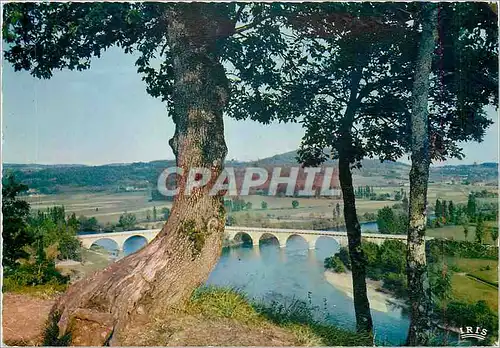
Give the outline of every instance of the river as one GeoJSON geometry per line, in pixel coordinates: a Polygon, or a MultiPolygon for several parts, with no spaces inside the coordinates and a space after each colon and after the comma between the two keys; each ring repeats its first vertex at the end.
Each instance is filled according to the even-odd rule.
{"type": "MultiPolygon", "coordinates": [[[[219,262],[207,281],[208,284],[233,287],[241,290],[253,299],[268,302],[275,300],[289,305],[293,300],[303,300],[313,308],[314,314],[320,320],[351,330],[355,330],[355,322],[353,300],[325,280],[323,263],[324,259],[338,251],[339,247],[336,241],[327,237],[322,237],[318,240],[315,250],[309,250],[307,242],[298,236],[291,236],[285,248],[280,248],[276,240],[270,240],[263,243],[258,247],[247,245],[229,248],[224,248],[219,262]]],[[[398,345],[404,342],[406,338],[409,321],[400,308],[390,305],[388,312],[382,312],[372,309],[377,344],[398,345]]],[[[125,255],[135,251],[144,245],[144,239],[132,237],[124,246],[125,255]]],[[[376,231],[376,223],[364,223],[361,228],[366,231],[376,231]]],[[[103,240],[101,244],[107,248],[111,247],[103,240]]]]}

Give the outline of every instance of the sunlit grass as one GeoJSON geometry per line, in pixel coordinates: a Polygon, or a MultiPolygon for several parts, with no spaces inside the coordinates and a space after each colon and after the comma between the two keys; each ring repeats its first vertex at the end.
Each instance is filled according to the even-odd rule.
{"type": "Polygon", "coordinates": [[[288,304],[278,303],[265,304],[249,300],[243,293],[235,289],[210,286],[196,289],[187,307],[189,313],[202,315],[209,318],[230,318],[249,325],[264,325],[272,324],[277,325],[293,333],[298,345],[313,346],[361,346],[371,344],[368,336],[350,331],[341,329],[331,325],[321,324],[313,319],[310,308],[301,301],[292,301],[288,304]]]}
{"type": "Polygon", "coordinates": [[[493,286],[485,284],[461,274],[454,274],[452,277],[452,296],[458,300],[473,304],[479,300],[484,300],[493,311],[498,312],[498,289],[493,286]]]}
{"type": "Polygon", "coordinates": [[[448,257],[447,260],[448,264],[455,267],[456,271],[461,272],[467,273],[489,282],[498,283],[498,261],[494,260],[478,259],[470,259],[454,257],[448,257]]]}
{"type": "Polygon", "coordinates": [[[68,284],[48,284],[29,286],[20,286],[9,278],[4,278],[2,291],[6,292],[29,295],[35,297],[46,299],[54,297],[56,295],[63,293],[67,288],[68,284]]]}

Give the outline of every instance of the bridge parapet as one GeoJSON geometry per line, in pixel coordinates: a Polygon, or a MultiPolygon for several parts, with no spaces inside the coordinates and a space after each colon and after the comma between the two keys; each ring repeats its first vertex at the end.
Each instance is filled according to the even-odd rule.
{"type": "MultiPolygon", "coordinates": [[[[322,231],[312,230],[290,229],[258,228],[254,227],[229,226],[225,228],[225,232],[231,241],[238,235],[245,234],[249,236],[252,240],[253,245],[257,246],[264,235],[270,235],[274,237],[279,241],[280,247],[285,247],[287,241],[291,236],[296,235],[300,236],[308,242],[310,249],[314,249],[318,238],[322,236],[328,237],[336,240],[339,245],[344,246],[348,245],[347,233],[338,231],[322,231]]],[[[111,239],[117,243],[119,250],[123,251],[123,246],[126,240],[134,236],[141,236],[146,238],[148,243],[152,241],[160,231],[160,229],[142,230],[118,232],[78,235],[83,247],[90,248],[96,242],[101,239],[111,239]]],[[[371,233],[362,234],[362,239],[371,241],[380,245],[386,240],[399,240],[406,243],[406,235],[395,235],[371,233]]],[[[434,238],[426,237],[427,241],[434,238]]]]}

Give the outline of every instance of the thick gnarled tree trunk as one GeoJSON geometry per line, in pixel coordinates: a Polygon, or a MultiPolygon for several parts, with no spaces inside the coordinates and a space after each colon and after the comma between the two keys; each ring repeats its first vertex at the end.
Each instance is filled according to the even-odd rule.
{"type": "Polygon", "coordinates": [[[425,239],[427,192],[430,161],[428,123],[428,101],[432,56],[434,52],[437,17],[437,4],[428,2],[421,5],[421,18],[422,30],[418,55],[416,63],[412,95],[411,131],[412,163],[410,174],[409,225],[407,244],[407,272],[409,295],[411,305],[410,312],[410,322],[407,345],[417,346],[429,344],[430,332],[431,296],[427,268],[425,250],[425,239]]]}
{"type": "Polygon", "coordinates": [[[166,11],[168,25],[167,32],[169,46],[173,59],[174,83],[174,120],[176,127],[175,134],[170,143],[177,158],[177,164],[187,174],[190,168],[197,167],[209,168],[213,172],[212,180],[203,188],[194,188],[192,195],[184,195],[185,182],[180,183],[180,194],[176,197],[170,218],[156,238],[143,249],[117,262],[70,287],[64,296],[55,305],[52,312],[54,318],[58,318],[59,334],[72,333],[72,345],[101,345],[107,342],[112,345],[118,345],[125,340],[128,329],[152,318],[157,313],[182,304],[187,300],[194,289],[206,280],[219,258],[222,245],[225,217],[223,205],[220,197],[208,195],[210,188],[222,169],[227,150],[224,139],[223,110],[228,100],[228,85],[224,70],[215,53],[220,15],[213,4],[178,4],[166,11]]]}

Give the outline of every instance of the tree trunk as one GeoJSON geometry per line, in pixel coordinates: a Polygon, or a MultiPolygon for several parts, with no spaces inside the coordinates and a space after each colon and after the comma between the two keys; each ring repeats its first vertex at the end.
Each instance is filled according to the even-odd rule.
{"type": "Polygon", "coordinates": [[[176,306],[182,305],[196,287],[205,282],[220,256],[225,221],[223,204],[220,196],[209,196],[208,192],[222,170],[227,150],[224,139],[223,120],[223,111],[228,99],[228,84],[223,68],[216,55],[216,42],[220,20],[216,6],[209,4],[179,4],[167,10],[167,36],[171,53],[173,57],[174,87],[173,101],[174,105],[173,118],[176,126],[174,138],[169,141],[177,158],[177,166],[183,168],[185,176],[193,166],[211,169],[213,175],[209,184],[202,188],[194,188],[192,195],[184,195],[185,180],[179,184],[180,194],[176,196],[170,218],[156,238],[144,248],[85,279],[71,286],[63,297],[57,302],[52,311],[53,319],[58,321],[60,337],[70,331],[74,345],[101,345],[107,343],[118,345],[125,340],[128,329],[153,318],[155,314],[176,306]]]}
{"type": "Polygon", "coordinates": [[[431,296],[427,268],[425,250],[426,210],[427,200],[427,191],[430,161],[428,123],[428,101],[431,65],[435,42],[437,15],[437,4],[429,2],[422,4],[421,15],[422,30],[418,55],[416,63],[412,99],[411,128],[412,164],[410,174],[409,225],[407,244],[407,273],[410,303],[410,326],[406,345],[417,346],[429,344],[430,332],[431,296]]]}
{"type": "Polygon", "coordinates": [[[357,216],[354,189],[352,183],[352,176],[349,159],[340,157],[339,160],[339,176],[344,205],[344,216],[348,239],[349,254],[351,261],[353,288],[353,292],[357,331],[363,331],[372,334],[373,326],[367,292],[366,283],[365,256],[361,248],[361,228],[357,216]]]}
{"type": "MultiPolygon", "coordinates": [[[[358,90],[362,75],[363,63],[351,73],[350,96],[340,129],[340,133],[339,146],[337,148],[339,155],[339,179],[341,187],[344,206],[344,216],[348,240],[348,244],[352,270],[353,292],[357,331],[363,331],[372,336],[373,326],[367,292],[366,283],[365,256],[361,248],[361,228],[357,216],[354,190],[352,179],[351,165],[355,160],[355,151],[351,134],[355,115],[358,105],[358,90]]],[[[362,61],[359,57],[357,60],[362,61]]]]}

